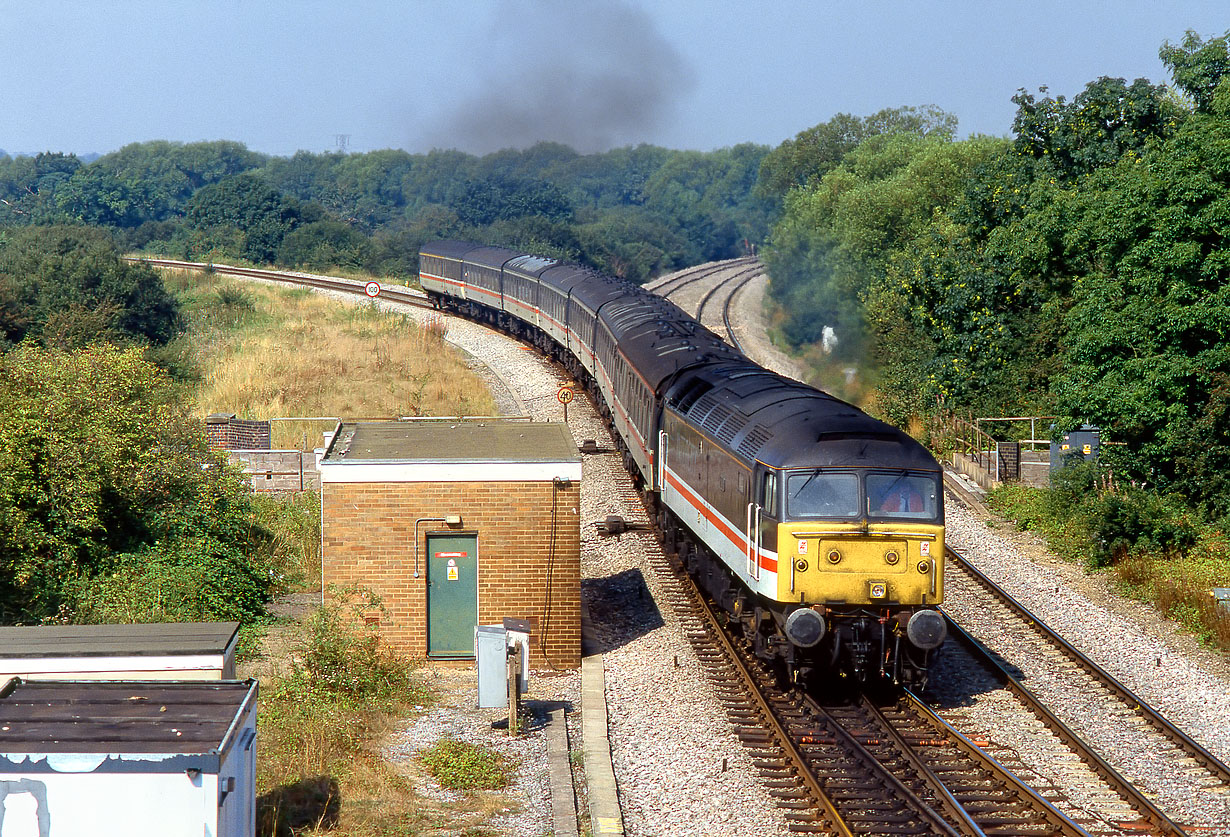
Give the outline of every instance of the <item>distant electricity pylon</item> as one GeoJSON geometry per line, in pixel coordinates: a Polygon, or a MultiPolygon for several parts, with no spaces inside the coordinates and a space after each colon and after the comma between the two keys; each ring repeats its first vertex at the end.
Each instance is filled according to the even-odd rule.
{"type": "Polygon", "coordinates": [[[350,134],[335,134],[335,145],[338,152],[343,154],[347,153],[350,138],[350,134]]]}

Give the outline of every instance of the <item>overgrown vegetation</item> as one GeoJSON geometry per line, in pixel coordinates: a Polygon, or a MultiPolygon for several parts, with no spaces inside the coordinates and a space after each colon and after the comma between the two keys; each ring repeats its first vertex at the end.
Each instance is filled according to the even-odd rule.
{"type": "MultiPolygon", "coordinates": [[[[222,277],[180,276],[170,281],[190,289],[195,301],[187,308],[195,356],[192,366],[211,371],[200,384],[196,401],[199,414],[226,412],[249,417],[394,417],[440,415],[492,415],[496,409],[490,393],[459,352],[444,343],[447,330],[443,323],[421,327],[406,317],[384,312],[369,304],[347,305],[312,293],[262,285],[238,286],[222,277]]],[[[297,422],[275,421],[273,447],[309,450],[321,443],[321,431],[333,429],[333,422],[297,422]]]]}
{"type": "Polygon", "coordinates": [[[507,758],[501,754],[483,746],[452,738],[444,738],[422,751],[421,758],[430,773],[443,787],[454,790],[495,790],[505,787],[511,779],[512,766],[507,758]]]}
{"type": "Polygon", "coordinates": [[[206,447],[200,421],[186,409],[179,390],[161,370],[143,358],[141,348],[124,349],[101,344],[73,352],[24,344],[0,356],[0,510],[0,606],[7,622],[115,620],[165,621],[199,619],[254,621],[260,616],[272,589],[266,571],[254,558],[263,553],[269,534],[253,519],[251,494],[206,447]]]}
{"type": "Polygon", "coordinates": [[[412,784],[394,770],[379,750],[391,720],[430,700],[416,668],[381,645],[376,631],[356,626],[355,606],[365,613],[379,603],[369,595],[351,596],[352,591],[337,597],[277,638],[286,646],[286,658],[267,646],[266,653],[278,659],[261,681],[261,746],[258,752],[258,835],[281,835],[306,829],[349,835],[415,834],[419,818],[412,784]]]}
{"type": "Polygon", "coordinates": [[[1105,471],[1092,463],[1069,466],[1055,473],[1054,485],[1049,490],[1017,484],[1005,484],[992,491],[987,504],[1023,529],[1040,534],[1055,553],[1093,569],[1107,569],[1129,594],[1151,604],[1206,642],[1230,651],[1230,616],[1219,610],[1211,594],[1213,586],[1225,586],[1230,565],[1230,545],[1223,530],[1202,525],[1178,495],[1163,496],[1131,486],[1118,486],[1108,483],[1105,471]]]}

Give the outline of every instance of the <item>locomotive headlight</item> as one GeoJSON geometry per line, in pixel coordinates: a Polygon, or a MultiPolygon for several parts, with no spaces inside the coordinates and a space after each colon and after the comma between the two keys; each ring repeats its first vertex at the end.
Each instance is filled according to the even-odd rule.
{"type": "Polygon", "coordinates": [[[900,554],[894,550],[890,550],[885,553],[884,558],[887,564],[892,565],[896,565],[900,560],[900,554]]]}
{"type": "Polygon", "coordinates": [[[839,550],[833,549],[827,553],[827,559],[830,564],[838,564],[842,560],[842,556],[839,550]]]}
{"type": "Polygon", "coordinates": [[[868,597],[873,600],[885,599],[887,595],[887,583],[882,581],[868,581],[868,597]]]}
{"type": "Polygon", "coordinates": [[[923,609],[914,613],[909,619],[906,631],[909,641],[918,648],[925,650],[929,650],[939,647],[944,641],[946,637],[946,623],[943,616],[937,610],[923,609]]]}
{"type": "Polygon", "coordinates": [[[811,608],[801,607],[790,613],[785,622],[784,630],[787,637],[793,644],[802,647],[811,647],[820,642],[826,631],[826,625],[823,617],[811,608]]]}
{"type": "Polygon", "coordinates": [[[801,558],[796,560],[795,565],[796,571],[801,573],[806,571],[808,568],[808,562],[804,559],[801,558]]]}
{"type": "Polygon", "coordinates": [[[925,574],[929,572],[931,568],[930,562],[926,560],[918,562],[917,568],[919,572],[925,574]]]}

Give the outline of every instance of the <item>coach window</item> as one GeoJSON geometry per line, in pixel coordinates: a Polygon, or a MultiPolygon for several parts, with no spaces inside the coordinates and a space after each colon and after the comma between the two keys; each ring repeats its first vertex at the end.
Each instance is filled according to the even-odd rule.
{"type": "Polygon", "coordinates": [[[768,517],[778,518],[777,503],[777,477],[775,473],[766,473],[763,477],[760,504],[763,511],[768,517]]]}

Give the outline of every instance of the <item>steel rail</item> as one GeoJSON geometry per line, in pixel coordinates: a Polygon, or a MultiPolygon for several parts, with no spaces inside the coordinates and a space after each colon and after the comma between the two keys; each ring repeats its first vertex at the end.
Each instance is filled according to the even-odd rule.
{"type": "Polygon", "coordinates": [[[731,307],[736,297],[743,288],[760,274],[754,274],[739,282],[739,283],[730,293],[727,297],[723,305],[723,323],[730,342],[737,350],[746,354],[741,342],[736,335],[731,322],[731,307]]]}
{"type": "Polygon", "coordinates": [[[706,627],[706,638],[715,641],[721,651],[724,661],[735,674],[743,687],[744,699],[751,702],[759,723],[767,728],[773,744],[793,766],[796,777],[832,825],[835,833],[841,837],[854,837],[855,833],[808,766],[808,761],[765,698],[746,662],[720,625],[709,603],[692,584],[686,572],[681,572],[681,577],[687,580],[684,593],[692,603],[698,618],[706,627]]]}
{"type": "Polygon", "coordinates": [[[704,325],[703,316],[706,308],[717,292],[731,283],[741,279],[748,278],[760,272],[761,267],[757,264],[742,269],[722,279],[713,285],[702,297],[697,306],[694,316],[697,321],[704,325]]]}
{"type": "Polygon", "coordinates": [[[959,553],[948,548],[949,557],[955,559],[957,566],[972,577],[980,586],[1029,623],[1035,632],[1118,696],[1122,702],[1144,718],[1151,725],[1224,783],[1230,786],[1230,768],[1205,748],[1172,723],[1167,718],[1056,632],[959,553]]]}
{"type": "Polygon", "coordinates": [[[1159,809],[1139,790],[1068,726],[1048,709],[993,652],[962,628],[941,608],[948,624],[949,635],[969,650],[1002,684],[1006,685],[1027,708],[1111,788],[1132,805],[1155,830],[1157,834],[1169,837],[1186,837],[1186,832],[1159,809]]]}
{"type": "Polygon", "coordinates": [[[1012,788],[1019,796],[1030,801],[1034,809],[1042,815],[1047,823],[1077,837],[1089,837],[1088,831],[1072,820],[1049,801],[1019,779],[1015,774],[951,725],[909,689],[903,689],[901,699],[914,713],[941,735],[946,736],[959,743],[959,749],[977,761],[983,769],[992,774],[1002,783],[1012,788]]]}
{"type": "MultiPolygon", "coordinates": [[[[158,259],[139,257],[123,257],[128,261],[137,262],[164,269],[178,269],[222,275],[248,277],[287,284],[307,286],[365,296],[367,283],[363,281],[286,271],[276,271],[234,266],[166,259],[158,259]]],[[[395,286],[381,285],[379,297],[392,301],[427,308],[434,308],[425,295],[405,286],[395,286]]]]}
{"type": "Polygon", "coordinates": [[[707,263],[687,268],[671,278],[658,282],[651,282],[645,285],[645,289],[666,298],[679,289],[715,273],[755,259],[755,257],[740,257],[715,263],[707,263]]]}

